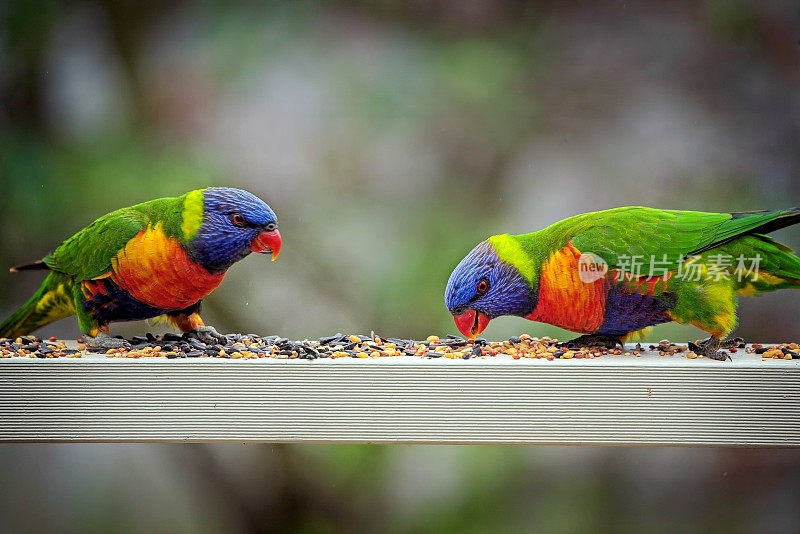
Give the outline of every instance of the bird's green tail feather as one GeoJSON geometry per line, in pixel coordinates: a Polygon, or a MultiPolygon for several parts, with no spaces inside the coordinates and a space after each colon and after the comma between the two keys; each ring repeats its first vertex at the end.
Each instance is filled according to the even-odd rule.
{"type": "Polygon", "coordinates": [[[747,296],[762,292],[788,288],[800,288],[800,257],[796,256],[789,247],[775,241],[767,236],[756,234],[752,234],[743,236],[707,253],[712,255],[717,251],[725,253],[732,259],[732,278],[738,281],[737,291],[742,295],[747,296]],[[736,261],[739,257],[743,261],[736,261]]]}
{"type": "Polygon", "coordinates": [[[733,213],[731,219],[723,223],[716,231],[709,243],[692,252],[694,254],[700,253],[711,258],[716,254],[724,254],[733,261],[731,266],[732,274],[738,283],[737,291],[742,295],[749,295],[786,288],[800,288],[800,258],[793,253],[792,249],[763,234],[800,223],[800,207],[786,210],[757,212],[733,213]]]}
{"type": "Polygon", "coordinates": [[[770,233],[779,229],[800,223],[800,208],[791,208],[786,210],[731,213],[731,218],[720,225],[708,241],[695,250],[688,253],[689,256],[699,254],[707,250],[719,247],[744,235],[765,234],[770,233]]]}
{"type": "Polygon", "coordinates": [[[72,284],[70,278],[61,273],[51,272],[33,296],[18,310],[0,325],[0,338],[14,338],[28,334],[52,322],[76,314],[72,294],[72,284]]]}

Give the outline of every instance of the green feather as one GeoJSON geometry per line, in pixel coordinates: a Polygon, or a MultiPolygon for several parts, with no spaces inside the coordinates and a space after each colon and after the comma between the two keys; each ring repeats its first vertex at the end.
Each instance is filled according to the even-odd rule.
{"type": "Polygon", "coordinates": [[[133,206],[120,209],[101,217],[65,241],[52,253],[43,259],[50,269],[67,274],[77,282],[98,277],[110,271],[112,258],[134,237],[149,225],[160,221],[168,237],[175,237],[182,241],[184,236],[182,216],[184,209],[184,200],[190,193],[181,197],[156,199],[133,206]]]}
{"type": "Polygon", "coordinates": [[[73,300],[73,287],[69,277],[60,273],[50,273],[35,294],[18,310],[0,325],[0,337],[15,338],[29,333],[53,321],[74,315],[75,311],[73,300]]]}

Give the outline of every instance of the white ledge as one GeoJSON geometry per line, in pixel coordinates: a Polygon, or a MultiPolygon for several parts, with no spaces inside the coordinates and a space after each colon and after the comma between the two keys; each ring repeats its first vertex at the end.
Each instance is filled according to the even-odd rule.
{"type": "Polygon", "coordinates": [[[739,447],[800,447],[800,360],[767,360],[741,351],[725,362],[652,354],[564,360],[493,358],[462,360],[393,357],[370,359],[258,360],[140,358],[126,359],[89,355],[82,358],[37,359],[17,358],[0,360],[0,441],[187,442],[231,441],[272,442],[469,443],[726,446],[739,447]]]}

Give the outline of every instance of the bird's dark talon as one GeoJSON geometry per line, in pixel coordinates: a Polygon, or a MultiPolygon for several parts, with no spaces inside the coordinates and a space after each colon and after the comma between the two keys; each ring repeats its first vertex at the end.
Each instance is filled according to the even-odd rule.
{"type": "Polygon", "coordinates": [[[744,339],[740,337],[736,337],[720,342],[719,347],[723,349],[738,348],[744,348],[745,344],[744,339]]]}
{"type": "Polygon", "coordinates": [[[586,334],[566,342],[565,344],[567,348],[574,349],[589,347],[599,347],[609,349],[613,349],[618,346],[624,348],[624,345],[620,339],[615,337],[597,334],[586,334]]]}
{"type": "Polygon", "coordinates": [[[123,348],[127,349],[131,347],[130,343],[126,340],[110,336],[108,333],[101,332],[95,337],[84,335],[87,346],[109,349],[123,348]]]}
{"type": "Polygon", "coordinates": [[[219,343],[226,344],[228,339],[223,335],[216,331],[215,327],[207,326],[201,326],[188,333],[192,336],[207,344],[215,344],[219,343]]]}
{"type": "Polygon", "coordinates": [[[732,360],[730,354],[723,350],[717,350],[721,348],[731,348],[736,347],[744,341],[740,338],[736,338],[722,342],[713,336],[698,343],[688,343],[689,350],[699,355],[702,355],[710,359],[719,361],[732,360]]]}

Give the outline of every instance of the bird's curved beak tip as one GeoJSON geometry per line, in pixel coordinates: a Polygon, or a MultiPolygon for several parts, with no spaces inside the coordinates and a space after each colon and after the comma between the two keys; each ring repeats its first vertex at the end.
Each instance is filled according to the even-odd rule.
{"type": "Polygon", "coordinates": [[[479,335],[484,331],[490,320],[489,316],[479,311],[473,309],[469,309],[460,314],[454,314],[454,320],[457,327],[460,332],[469,339],[473,339],[479,335]]]}
{"type": "Polygon", "coordinates": [[[272,252],[272,261],[278,258],[282,243],[280,234],[278,230],[271,231],[261,231],[252,242],[250,246],[250,251],[264,254],[272,252]]]}

